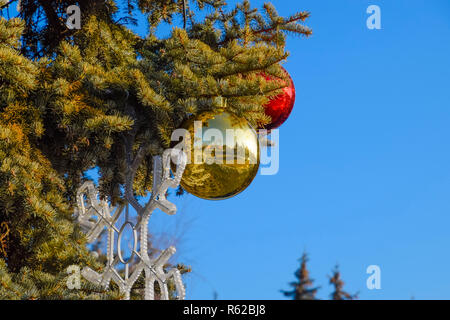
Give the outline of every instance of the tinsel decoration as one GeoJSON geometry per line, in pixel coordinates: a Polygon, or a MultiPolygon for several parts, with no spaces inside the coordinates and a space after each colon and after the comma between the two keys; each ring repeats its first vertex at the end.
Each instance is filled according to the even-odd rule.
{"type": "Polygon", "coordinates": [[[185,153],[170,149],[164,152],[162,156],[154,156],[152,195],[148,203],[143,207],[137,207],[138,219],[135,225],[127,218],[120,228],[115,225],[123,213],[127,208],[128,204],[122,204],[115,208],[111,207],[106,201],[99,199],[97,190],[91,181],[85,182],[80,188],[77,194],[77,208],[75,213],[77,221],[86,235],[89,243],[94,242],[106,227],[107,231],[107,263],[102,273],[98,273],[86,266],[81,272],[84,279],[107,288],[111,281],[117,284],[121,292],[125,293],[125,299],[129,300],[131,291],[134,284],[144,271],[145,279],[144,300],[155,300],[154,282],[158,283],[161,293],[160,300],[169,300],[168,282],[172,279],[178,295],[177,299],[181,300],[185,298],[185,290],[179,269],[173,268],[166,272],[163,267],[177,250],[172,246],[163,251],[157,258],[150,258],[148,251],[148,222],[154,210],[159,209],[167,214],[172,215],[176,213],[176,206],[165,198],[168,188],[177,188],[179,184],[185,168],[187,159],[185,153]],[[133,234],[131,243],[132,253],[130,258],[124,259],[121,252],[121,244],[123,232],[127,226],[131,227],[133,234]],[[171,156],[175,156],[177,165],[172,178],[170,168],[171,156]],[[133,259],[138,259],[130,275],[129,264],[133,259]],[[125,264],[124,277],[120,274],[118,268],[119,264],[125,264]]]}

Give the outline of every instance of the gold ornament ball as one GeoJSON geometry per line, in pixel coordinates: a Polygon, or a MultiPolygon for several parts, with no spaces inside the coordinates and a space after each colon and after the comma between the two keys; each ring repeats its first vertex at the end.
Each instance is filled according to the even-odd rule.
{"type": "Polygon", "coordinates": [[[250,185],[258,172],[260,161],[260,148],[257,134],[244,118],[240,118],[233,114],[225,112],[218,114],[204,112],[197,116],[189,119],[181,126],[184,130],[183,141],[179,143],[187,154],[188,161],[181,182],[183,189],[197,197],[209,200],[221,200],[230,198],[240,193],[250,185]]]}

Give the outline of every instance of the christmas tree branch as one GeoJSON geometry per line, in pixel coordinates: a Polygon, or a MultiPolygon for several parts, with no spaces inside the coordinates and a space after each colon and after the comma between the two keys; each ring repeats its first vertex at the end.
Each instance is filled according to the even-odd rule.
{"type": "MultiPolygon", "coordinates": [[[[299,21],[305,21],[308,17],[309,19],[310,13],[308,12],[303,12],[298,15],[298,16],[290,18],[282,23],[283,25],[287,25],[299,21]]],[[[276,31],[277,26],[273,25],[275,26],[272,26],[267,28],[263,28],[259,30],[253,30],[253,34],[267,33],[271,32],[276,31]]],[[[311,35],[312,31],[308,29],[303,32],[302,33],[307,36],[311,35]]]]}
{"type": "MultiPolygon", "coordinates": [[[[141,212],[143,208],[142,207],[137,200],[134,195],[133,186],[136,173],[137,170],[141,164],[143,160],[148,149],[148,145],[142,145],[139,149],[135,157],[132,162],[127,164],[128,166],[126,175],[125,192],[125,198],[133,207],[137,212],[141,212]]],[[[130,152],[131,155],[131,151],[126,151],[130,152]]]]}

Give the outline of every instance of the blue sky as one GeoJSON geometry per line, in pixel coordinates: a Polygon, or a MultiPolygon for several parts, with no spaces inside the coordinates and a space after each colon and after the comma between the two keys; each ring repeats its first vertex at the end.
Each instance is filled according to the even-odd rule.
{"type": "MultiPolygon", "coordinates": [[[[298,259],[305,249],[310,255],[309,269],[318,286],[323,286],[318,297],[327,299],[331,290],[327,276],[338,262],[348,291],[360,293],[361,299],[450,299],[450,256],[447,249],[450,242],[450,150],[449,145],[450,123],[450,2],[446,0],[294,0],[272,0],[281,15],[288,15],[295,11],[309,10],[312,14],[307,23],[315,33],[310,39],[291,37],[287,46],[291,54],[285,66],[294,80],[297,90],[297,100],[292,115],[280,130],[280,172],[274,176],[258,176],[247,190],[234,198],[217,202],[202,200],[189,195],[175,200],[180,210],[175,218],[159,213],[152,218],[151,229],[168,238],[179,237],[177,260],[192,266],[193,272],[185,277],[189,299],[212,299],[215,291],[220,299],[284,299],[279,289],[287,289],[298,266],[298,259]],[[366,26],[366,8],[373,4],[381,6],[382,30],[368,30],[366,26]],[[381,266],[381,290],[366,289],[366,268],[373,264],[381,266]]],[[[262,7],[263,1],[251,0],[253,6],[262,7]]],[[[146,27],[141,23],[135,30],[142,34],[146,27]]]]}

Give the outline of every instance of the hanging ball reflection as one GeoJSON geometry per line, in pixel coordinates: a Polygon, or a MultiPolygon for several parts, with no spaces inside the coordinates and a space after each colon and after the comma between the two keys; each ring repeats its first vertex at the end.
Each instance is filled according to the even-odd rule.
{"type": "Polygon", "coordinates": [[[230,113],[225,112],[218,114],[206,112],[187,120],[182,126],[184,130],[183,141],[176,146],[176,148],[182,147],[187,156],[188,162],[181,181],[181,186],[188,192],[200,198],[211,200],[220,200],[230,198],[245,190],[251,183],[258,172],[260,161],[260,154],[258,136],[246,120],[230,113]]]}

